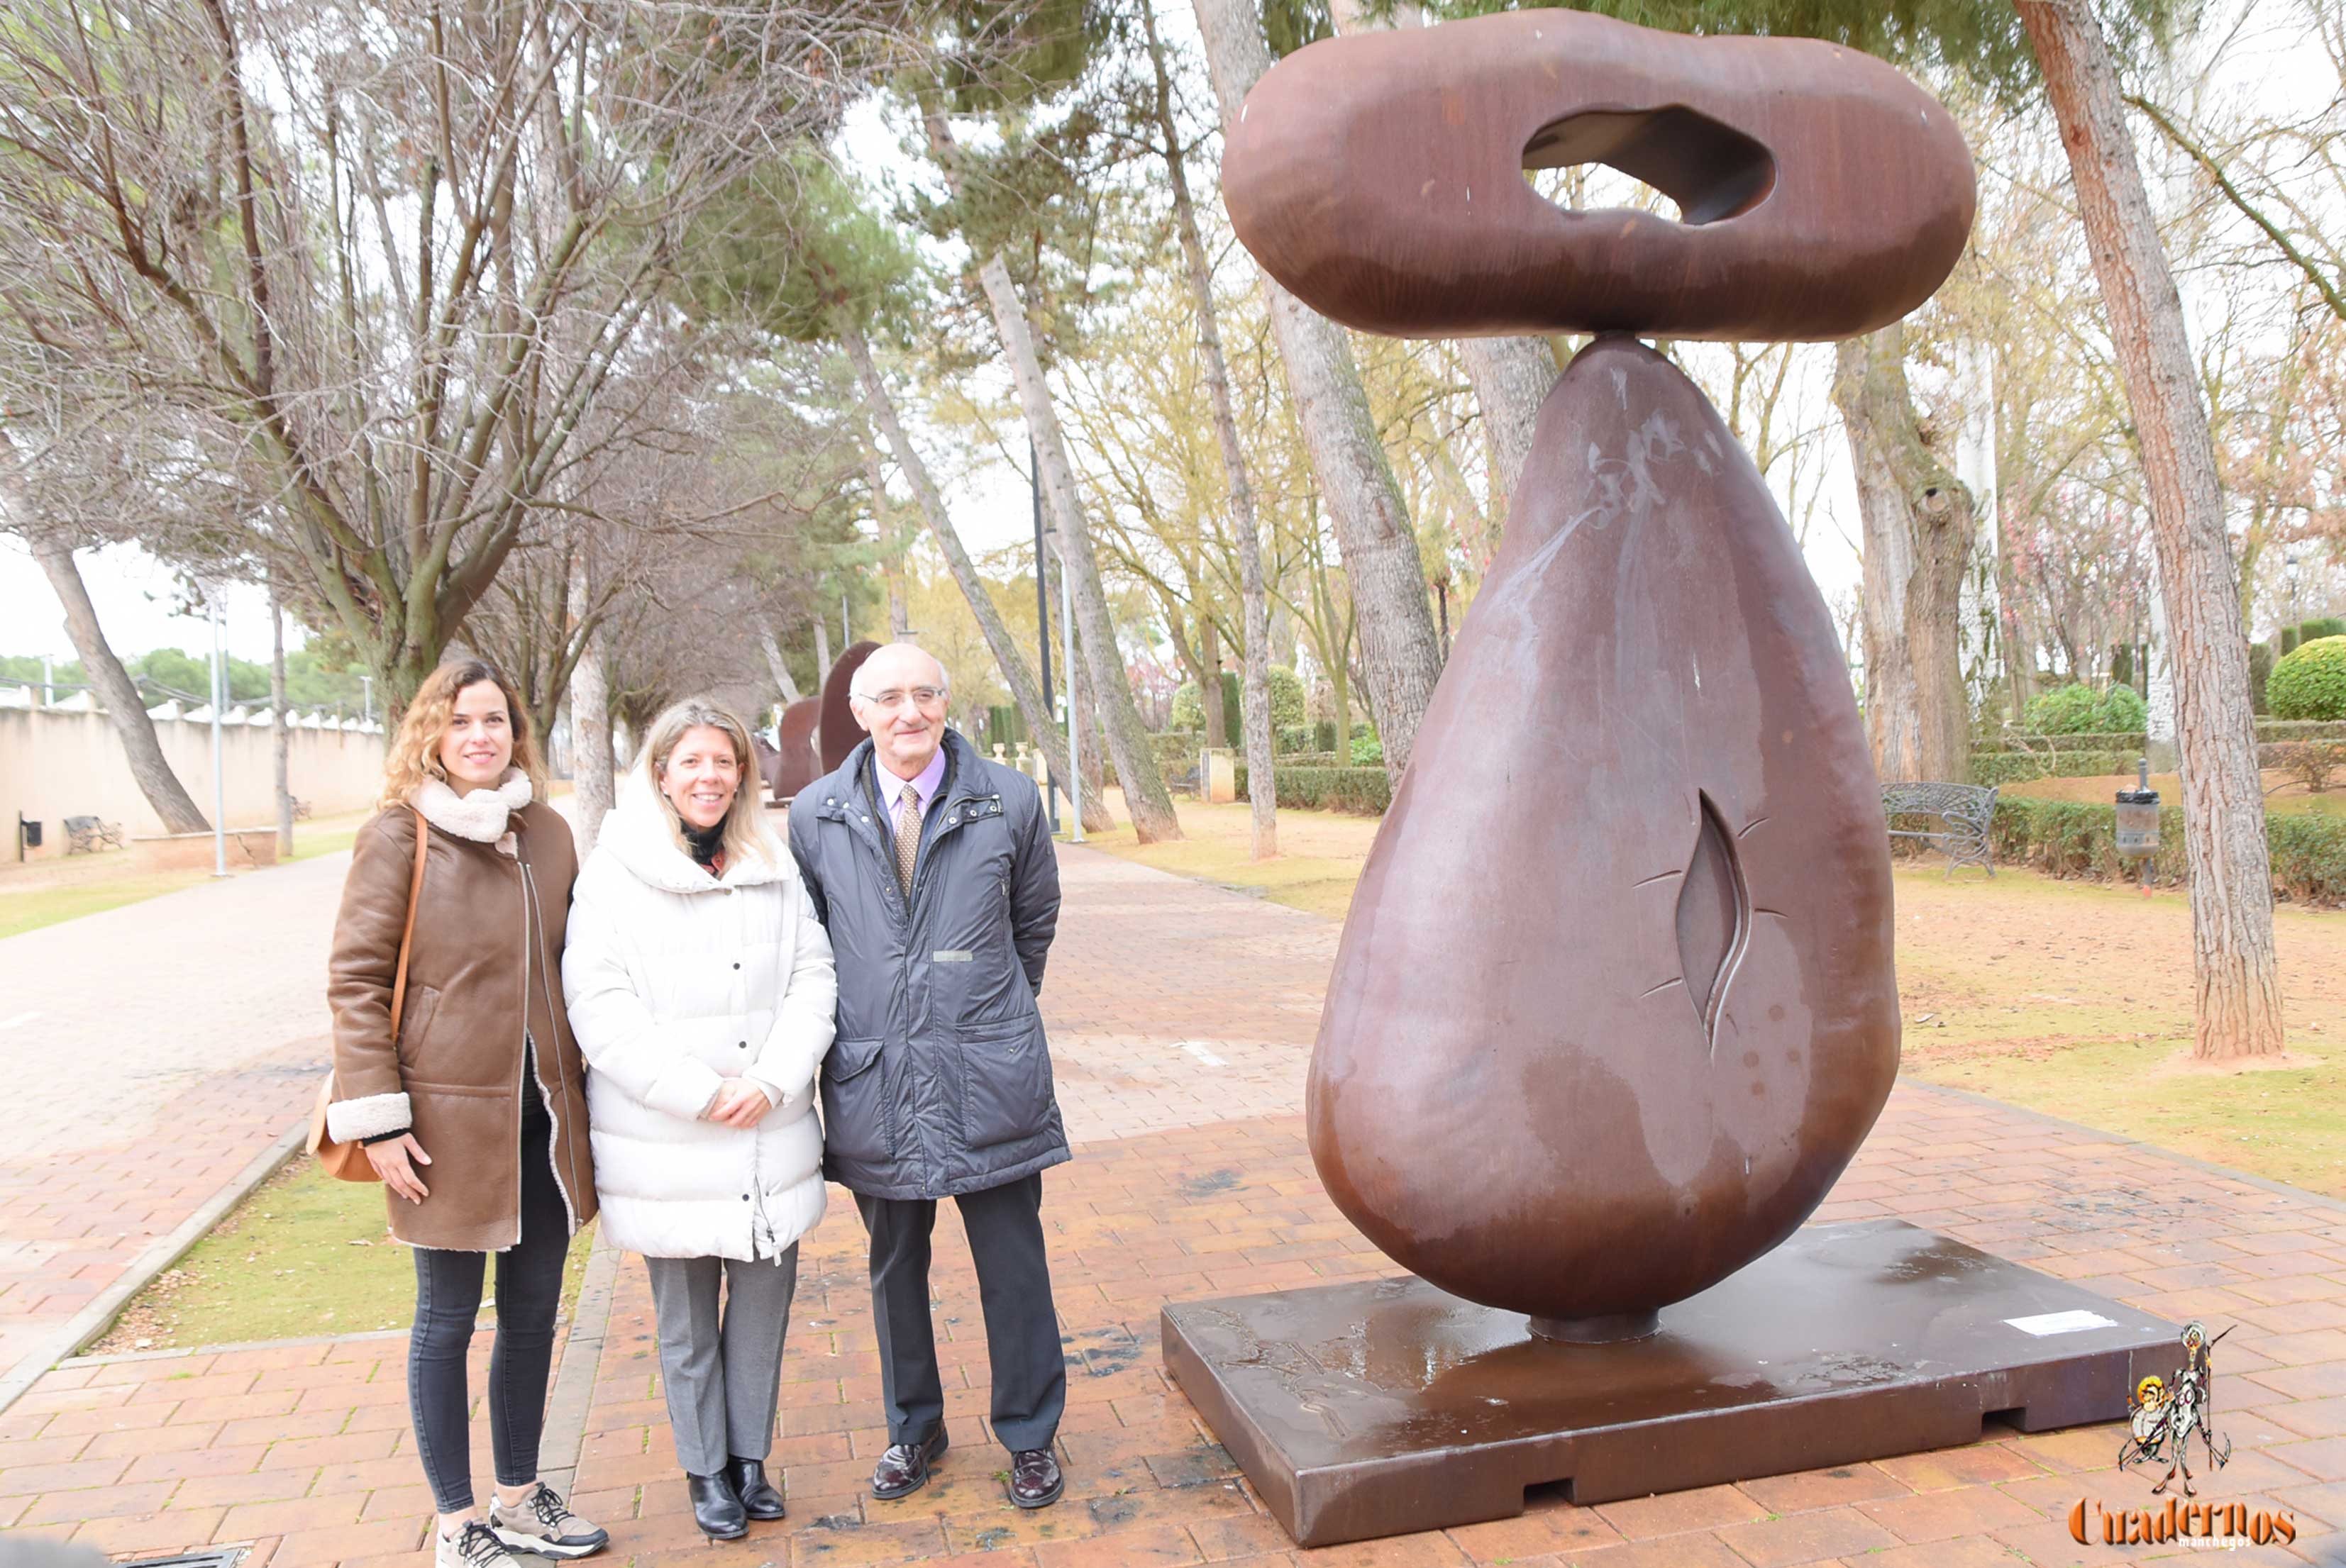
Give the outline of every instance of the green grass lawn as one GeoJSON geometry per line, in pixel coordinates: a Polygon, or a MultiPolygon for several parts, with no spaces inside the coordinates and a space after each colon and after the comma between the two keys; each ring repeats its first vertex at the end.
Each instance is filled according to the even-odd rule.
{"type": "MultiPolygon", "coordinates": [[[[1901,862],[1894,873],[1903,1073],[2334,1196],[2346,1196],[2346,913],[2284,906],[2275,913],[2290,1055],[2300,1066],[2234,1074],[2178,1064],[2192,1044],[2191,915],[2181,892],[2058,881],[2007,866],[1993,879],[1969,869],[1948,880],[1934,858],[1901,862]]],[[[1184,840],[1138,847],[1128,822],[1090,841],[1114,854],[1342,920],[1379,820],[1282,808],[1277,819],[1280,847],[1292,854],[1262,863],[1250,860],[1249,807],[1178,802],[1184,840]]],[[[2110,779],[2040,780],[2025,789],[2106,799],[2110,779]]],[[[2329,809],[2346,790],[2291,799],[2293,809],[2329,809]]]]}
{"type": "MultiPolygon", "coordinates": [[[[123,850],[0,867],[0,939],[192,887],[211,880],[209,869],[146,873],[134,868],[132,850],[123,850]]],[[[349,849],[357,830],[373,813],[367,811],[296,823],[293,860],[302,860],[349,849]]]]}
{"type": "MultiPolygon", "coordinates": [[[[382,1186],[332,1179],[307,1156],[299,1156],[252,1193],[173,1268],[131,1302],[107,1335],[86,1353],[106,1354],[405,1328],[412,1321],[414,1285],[413,1253],[388,1235],[382,1186]]],[[[573,1239],[563,1298],[566,1313],[574,1307],[592,1243],[592,1228],[573,1239]]],[[[494,1276],[484,1289],[493,1298],[494,1276]]]]}

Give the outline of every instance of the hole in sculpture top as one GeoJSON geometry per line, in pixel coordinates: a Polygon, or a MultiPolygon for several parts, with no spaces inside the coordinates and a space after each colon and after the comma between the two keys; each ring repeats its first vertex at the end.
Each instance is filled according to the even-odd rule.
{"type": "Polygon", "coordinates": [[[1682,105],[1644,111],[1586,110],[1548,123],[1532,136],[1522,153],[1523,168],[1535,189],[1561,207],[1584,208],[1586,182],[1568,175],[1565,180],[1537,178],[1538,170],[1567,170],[1576,176],[1582,166],[1596,164],[1627,176],[1661,199],[1656,202],[1612,203],[1649,206],[1663,217],[1694,226],[1739,216],[1757,207],[1775,187],[1776,163],[1766,148],[1749,137],[1682,105]]]}

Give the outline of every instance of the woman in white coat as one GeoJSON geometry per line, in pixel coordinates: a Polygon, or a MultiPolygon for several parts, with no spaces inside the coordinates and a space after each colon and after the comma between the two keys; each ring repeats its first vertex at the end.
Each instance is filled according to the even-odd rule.
{"type": "Polygon", "coordinates": [[[833,1038],[836,987],[831,950],[788,850],[765,824],[749,733],[738,718],[698,698],[673,706],[656,720],[576,887],[563,966],[570,1023],[589,1064],[587,1100],[604,1235],[615,1245],[645,1255],[653,1293],[666,1397],[697,1522],[712,1540],[745,1535],[750,1519],[781,1519],[784,1501],[766,1479],[799,1240],[822,1217],[821,1136],[812,1108],[816,1074],[833,1038]]]}

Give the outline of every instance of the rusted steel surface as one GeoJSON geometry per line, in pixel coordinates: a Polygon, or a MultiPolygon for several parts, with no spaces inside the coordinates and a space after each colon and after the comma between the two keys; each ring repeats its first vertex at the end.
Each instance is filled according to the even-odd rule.
{"type": "Polygon", "coordinates": [[[780,757],[770,784],[775,799],[790,799],[824,771],[815,740],[822,711],[821,697],[802,697],[786,707],[778,726],[780,757]]]}
{"type": "Polygon", "coordinates": [[[825,679],[821,694],[818,736],[822,772],[827,772],[839,767],[866,734],[856,722],[850,706],[849,688],[855,673],[881,645],[869,640],[855,643],[842,653],[825,679]]]}
{"type": "Polygon", "coordinates": [[[1248,96],[1221,165],[1226,201],[1239,238],[1273,276],[1315,310],[1359,330],[1405,336],[1624,331],[1698,339],[1825,340],[1865,332],[1902,317],[1931,296],[1963,252],[1976,202],[1972,162],[1952,116],[1932,97],[1883,61],[1814,39],[1679,36],[1583,13],[1539,8],[1414,29],[1370,32],[1317,42],[1279,62],[1248,96]],[[1529,188],[1523,170],[1600,161],[1639,178],[1679,202],[1684,221],[1627,209],[1566,211],[1529,188]]]}
{"type": "Polygon", "coordinates": [[[1990,1415],[2028,1432],[2124,1418],[2136,1378],[2173,1366],[2175,1327],[2083,1288],[1893,1219],[1808,1227],[1767,1257],[1667,1314],[1659,1336],[1628,1344],[1564,1346],[1531,1335],[1521,1318],[1467,1304],[1417,1279],[1364,1281],[1165,1307],[1160,1328],[1165,1364],[1286,1530],[1304,1547],[1510,1518],[1525,1511],[1526,1486],[1557,1486],[1581,1506],[1977,1441],[1990,1415]]]}
{"type": "Polygon", "coordinates": [[[1692,382],[1647,347],[1603,337],[1574,360],[1544,406],[1504,542],[1458,638],[1351,906],[1308,1082],[1307,1128],[1319,1172],[1337,1206],[1389,1256],[1447,1292],[1531,1316],[1554,1338],[1596,1340],[1652,1332],[1654,1311],[1713,1285],[1790,1236],[1846,1166],[1885,1102],[1900,1059],[1890,862],[1875,777],[1833,624],[1795,542],[1749,461],[1692,382]]]}

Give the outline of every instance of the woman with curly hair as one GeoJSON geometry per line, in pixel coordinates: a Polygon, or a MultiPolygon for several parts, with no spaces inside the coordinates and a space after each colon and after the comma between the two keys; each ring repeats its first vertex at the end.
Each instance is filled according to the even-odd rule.
{"type": "Polygon", "coordinates": [[[360,1141],[386,1188],[392,1234],[415,1249],[416,1311],[409,1354],[409,1391],[417,1452],[435,1499],[437,1568],[515,1568],[515,1551],[566,1559],[600,1551],[608,1534],[576,1515],[536,1472],[556,1313],[570,1237],[597,1213],[583,1062],[566,1013],[559,967],[577,860],[568,824],[541,799],[546,780],[525,708],[512,685],[489,664],[469,659],[442,667],[423,682],[390,748],[380,812],[358,832],[329,960],[335,1081],[327,1129],[336,1142],[360,1141]],[[485,1520],[475,1508],[471,1479],[466,1359],[489,1255],[495,1255],[496,1330],[487,1399],[497,1487],[485,1520]],[[407,968],[395,1036],[392,1017],[404,933],[407,968]]]}

